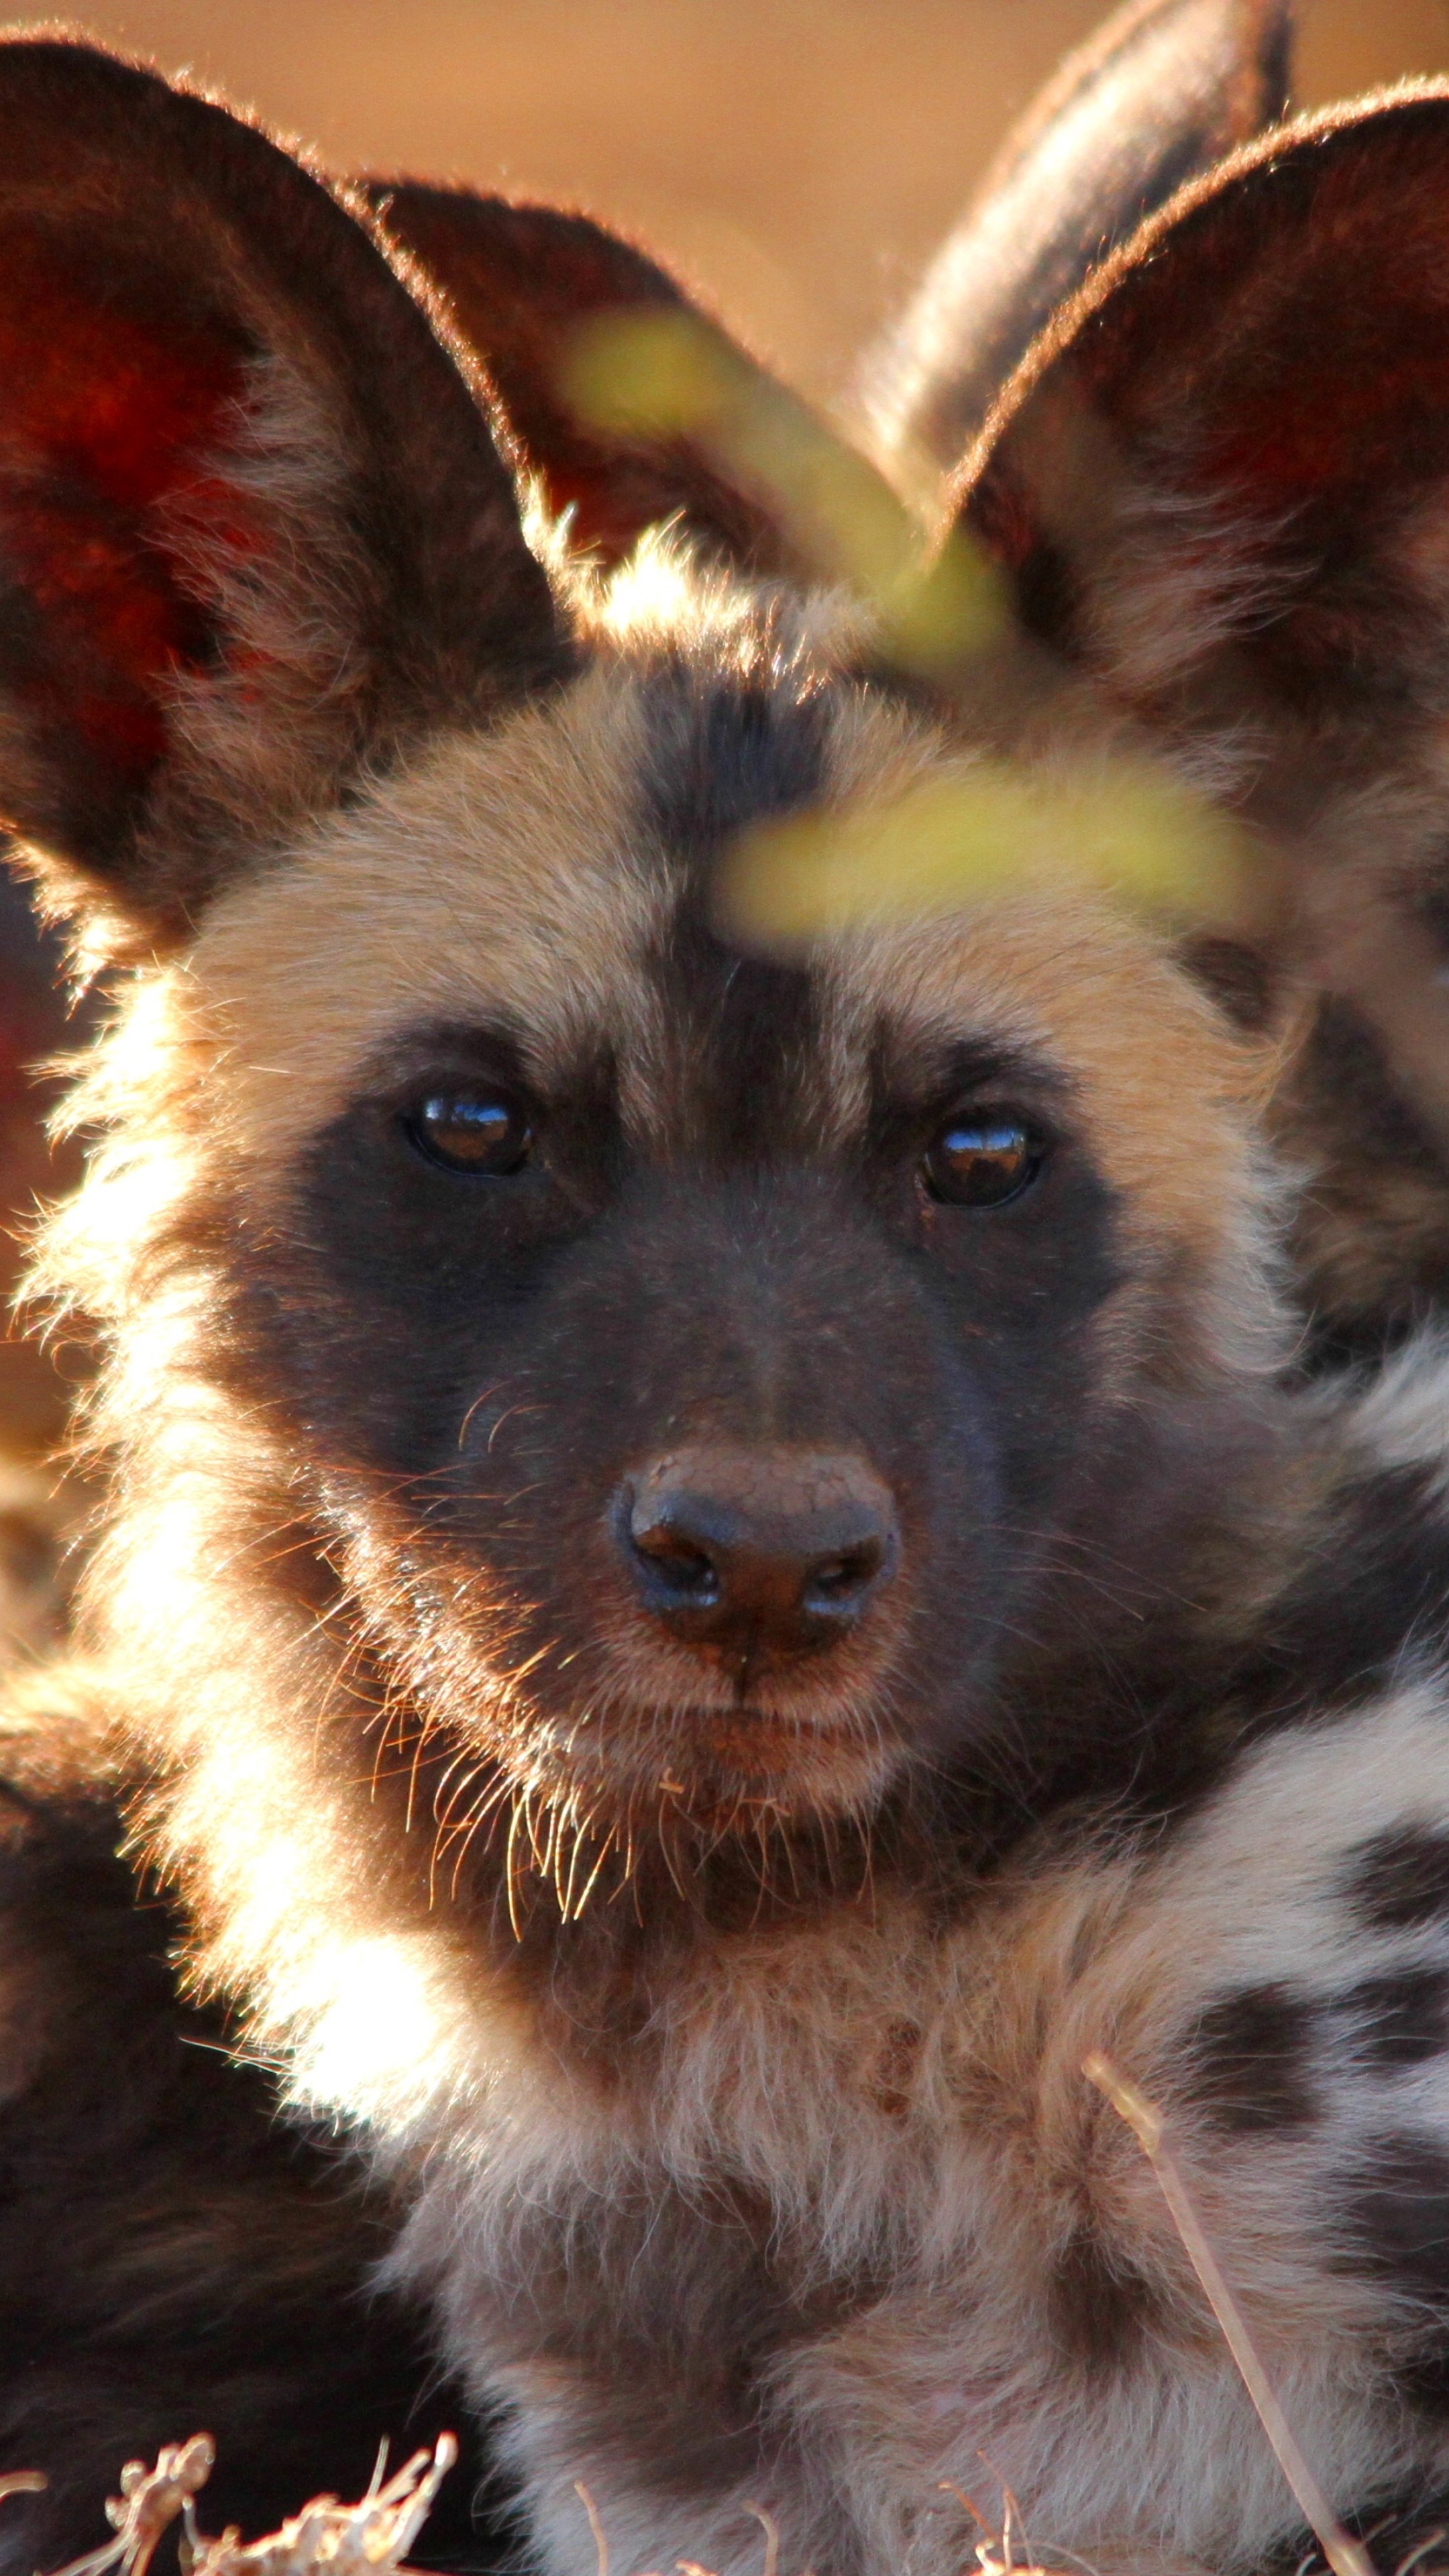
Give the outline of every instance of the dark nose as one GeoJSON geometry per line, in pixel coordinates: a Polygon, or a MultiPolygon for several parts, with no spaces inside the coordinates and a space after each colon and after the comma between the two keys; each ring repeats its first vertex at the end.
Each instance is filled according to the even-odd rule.
{"type": "Polygon", "coordinates": [[[663,1457],[630,1481],[621,1497],[620,1536],[639,1594],[650,1613],[683,1641],[781,1658],[816,1652],[845,1636],[892,1572],[900,1548],[890,1493],[864,1461],[845,1455],[696,1448],[663,1457]]]}

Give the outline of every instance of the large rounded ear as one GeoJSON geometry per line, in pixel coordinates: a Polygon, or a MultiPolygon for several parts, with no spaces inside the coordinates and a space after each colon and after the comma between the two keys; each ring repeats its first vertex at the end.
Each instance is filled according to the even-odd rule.
{"type": "Polygon", "coordinates": [[[973,440],[997,394],[1043,326],[1096,265],[1195,174],[1209,168],[1286,112],[1291,0],[1128,0],[1085,47],[1072,55],[1009,137],[967,214],[936,257],[906,314],[864,366],[861,390],[879,452],[908,472],[912,458],[949,470],[973,440]]]}
{"type": "MultiPolygon", "coordinates": [[[[727,340],[653,259],[582,214],[409,180],[367,179],[362,188],[391,236],[411,254],[447,300],[456,326],[483,361],[504,402],[512,430],[555,515],[572,512],[572,538],[608,566],[624,558],[647,527],[675,516],[745,570],[766,572],[796,568],[789,540],[764,492],[751,492],[711,454],[707,422],[628,421],[624,386],[612,421],[603,381],[590,401],[590,348],[605,362],[605,333],[616,326],[621,373],[653,322],[661,351],[672,328],[696,341],[702,362],[749,367],[757,379],[756,401],[792,399],[727,340]]],[[[680,408],[689,412],[689,388],[680,386],[680,408]]]]}
{"type": "Polygon", "coordinates": [[[209,100],[79,43],[26,38],[0,44],[0,815],[69,898],[86,900],[133,944],[177,937],[217,882],[421,728],[488,709],[559,667],[563,649],[546,580],[523,541],[515,492],[467,367],[400,279],[368,220],[255,128],[209,100]]]}
{"type": "Polygon", "coordinates": [[[1088,670],[1265,830],[1281,857],[1290,952],[1322,1003],[1283,1114],[1317,1173],[1305,1216],[1305,1254],[1322,1304],[1348,1327],[1449,1292],[1449,318],[1449,90],[1423,86],[1279,130],[1188,191],[1129,243],[1049,329],[1003,396],[962,481],[964,523],[1004,567],[1022,620],[1054,653],[1088,670]]]}
{"type": "Polygon", "coordinates": [[[550,510],[570,513],[571,540],[608,569],[628,555],[647,528],[673,519],[739,571],[795,579],[846,578],[880,590],[910,556],[913,539],[893,497],[870,465],[699,307],[664,269],[631,244],[582,214],[403,179],[360,183],[390,236],[416,260],[499,390],[522,459],[540,480],[550,510]]]}

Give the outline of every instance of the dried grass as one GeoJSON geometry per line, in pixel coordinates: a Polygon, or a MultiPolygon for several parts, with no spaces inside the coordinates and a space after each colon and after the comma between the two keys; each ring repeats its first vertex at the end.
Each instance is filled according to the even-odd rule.
{"type": "MultiPolygon", "coordinates": [[[[442,2433],[432,2452],[419,2451],[390,2478],[385,2478],[385,2444],[367,2494],[350,2506],[329,2495],[316,2496],[276,2532],[248,2544],[234,2526],[211,2538],[199,2529],[195,2503],[215,2464],[215,2447],[209,2434],[198,2433],[182,2444],[162,2448],[153,2467],[134,2460],[121,2470],[119,2495],[108,2500],[105,2509],[116,2539],[68,2563],[59,2576],[146,2576],[160,2541],[177,2525],[181,2576],[427,2576],[403,2564],[459,2451],[454,2435],[442,2433]]],[[[17,2472],[0,2479],[0,2496],[42,2490],[47,2481],[36,2472],[17,2472]]]]}

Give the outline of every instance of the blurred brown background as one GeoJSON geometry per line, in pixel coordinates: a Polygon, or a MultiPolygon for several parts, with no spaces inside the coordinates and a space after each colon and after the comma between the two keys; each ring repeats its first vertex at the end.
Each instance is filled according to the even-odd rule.
{"type": "MultiPolygon", "coordinates": [[[[129,5],[83,7],[77,21],[174,69],[185,66],[317,146],[334,167],[414,170],[574,203],[634,232],[692,281],[754,346],[817,397],[839,397],[862,339],[896,306],[1012,118],[1063,53],[1107,13],[1095,0],[129,0],[129,5]]],[[[1315,103],[1413,72],[1449,71],[1449,0],[1301,0],[1300,100],[1315,103]]]]}

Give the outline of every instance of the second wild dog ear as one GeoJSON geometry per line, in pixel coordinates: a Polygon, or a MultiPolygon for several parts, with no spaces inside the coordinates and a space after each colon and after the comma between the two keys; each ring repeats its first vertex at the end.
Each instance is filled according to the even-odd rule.
{"type": "Polygon", "coordinates": [[[175,939],[218,882],[421,727],[487,709],[558,667],[562,650],[547,582],[523,540],[514,488],[473,388],[361,219],[291,155],[222,107],[81,43],[23,38],[0,44],[0,816],[65,902],[91,905],[117,947],[175,939]]]}
{"type": "Polygon", "coordinates": [[[1058,656],[1094,677],[1267,835],[1288,978],[1317,999],[1313,1031],[1285,1096],[1288,1141],[1315,1172],[1302,1255],[1322,1311],[1355,1332],[1449,1295],[1449,207],[1449,89],[1425,86],[1303,121],[1250,147],[1148,224],[1050,328],[1004,395],[962,477],[963,522],[1003,566],[1022,624],[1058,656]]]}
{"type": "Polygon", "coordinates": [[[819,580],[870,574],[874,539],[888,556],[910,543],[893,499],[870,465],[686,295],[669,273],[631,244],[584,215],[411,180],[370,178],[360,184],[389,235],[418,262],[497,388],[523,462],[537,475],[552,513],[571,512],[570,539],[607,569],[624,560],[647,528],[672,519],[745,574],[819,580]]]}
{"type": "Polygon", "coordinates": [[[571,509],[573,539],[609,566],[623,559],[647,527],[676,515],[750,572],[792,569],[788,541],[763,499],[723,472],[696,426],[609,424],[602,401],[588,402],[588,353],[613,323],[627,364],[630,326],[662,324],[661,349],[673,324],[697,339],[702,357],[712,342],[731,346],[657,263],[589,218],[553,208],[406,180],[361,183],[390,236],[413,255],[446,298],[458,328],[483,361],[505,404],[511,428],[555,515],[571,509]]]}
{"type": "Polygon", "coordinates": [[[1074,52],[1008,138],[964,218],[938,253],[905,315],[864,365],[861,388],[879,452],[909,468],[913,457],[952,469],[975,437],[994,399],[1041,329],[1094,268],[1182,186],[1286,113],[1292,0],[1127,0],[1087,44],[1074,52]]]}
{"type": "Polygon", "coordinates": [[[1186,191],[1101,270],[1046,331],[1000,399],[964,468],[957,497],[965,525],[1006,570],[1023,623],[1056,650],[1092,665],[1142,711],[1195,732],[1208,722],[1249,727],[1262,772],[1307,792],[1332,768],[1377,769],[1443,687],[1449,556],[1449,89],[1425,88],[1280,128],[1186,191]]]}

